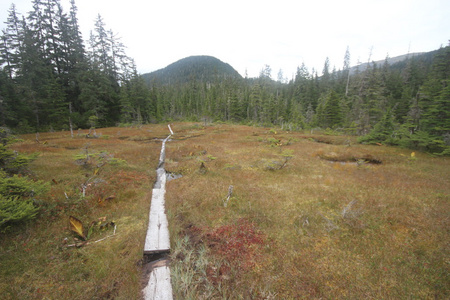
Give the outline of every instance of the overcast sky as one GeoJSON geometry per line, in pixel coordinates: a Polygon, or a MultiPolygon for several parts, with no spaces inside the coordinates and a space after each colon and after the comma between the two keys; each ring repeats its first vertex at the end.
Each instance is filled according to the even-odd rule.
{"type": "MultiPolygon", "coordinates": [[[[127,55],[135,59],[139,73],[147,73],[164,67],[182,58],[193,55],[211,55],[231,65],[242,75],[247,71],[249,77],[255,77],[266,64],[272,68],[272,77],[276,79],[278,72],[282,68],[285,77],[291,78],[297,67],[304,62],[310,71],[313,67],[321,74],[325,60],[329,56],[331,67],[342,68],[345,51],[349,46],[351,57],[351,65],[367,61],[371,52],[373,60],[383,60],[388,54],[391,58],[402,54],[435,50],[442,45],[446,46],[450,37],[450,0],[290,0],[229,0],[223,1],[201,0],[75,0],[78,10],[78,17],[84,40],[88,39],[97,15],[102,15],[107,28],[118,34],[127,48],[127,55]]],[[[7,12],[14,2],[18,11],[25,15],[32,9],[31,0],[0,0],[0,14],[1,28],[6,27],[3,23],[7,18],[7,12]]],[[[66,12],[69,12],[69,0],[61,0],[66,12]]]]}

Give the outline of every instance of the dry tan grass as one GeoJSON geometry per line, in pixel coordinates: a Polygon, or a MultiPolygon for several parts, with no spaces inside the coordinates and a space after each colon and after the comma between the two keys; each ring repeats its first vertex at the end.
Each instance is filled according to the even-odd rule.
{"type": "MultiPolygon", "coordinates": [[[[167,125],[136,128],[116,128],[98,129],[97,134],[103,134],[99,139],[88,139],[81,136],[71,139],[69,133],[40,133],[39,138],[40,143],[35,142],[35,135],[26,135],[22,137],[24,141],[14,145],[14,149],[28,153],[39,152],[39,156],[31,167],[33,177],[52,183],[51,190],[43,199],[39,199],[41,214],[36,221],[1,234],[0,251],[1,275],[0,293],[4,299],[136,299],[140,296],[141,282],[140,265],[147,222],[151,188],[155,177],[154,170],[159,156],[160,144],[151,140],[168,133],[167,125]],[[67,244],[74,243],[73,235],[68,229],[68,218],[70,214],[81,220],[86,228],[90,222],[103,217],[117,225],[116,235],[106,240],[80,248],[66,248],[67,244]],[[106,164],[96,171],[98,161],[94,156],[103,150],[124,162],[118,165],[106,164]],[[85,153],[85,147],[94,158],[86,167],[75,164],[75,156],[85,153]],[[92,184],[87,188],[85,199],[81,195],[81,184],[88,181],[92,184]],[[136,141],[130,138],[136,136],[145,137],[145,141],[136,141]]],[[[113,233],[111,229],[103,231],[95,231],[90,240],[96,240],[113,233]]]]}
{"type": "MultiPolygon", "coordinates": [[[[448,292],[446,274],[449,265],[443,264],[448,240],[448,219],[443,212],[449,209],[448,159],[431,158],[419,153],[413,161],[409,151],[395,148],[355,145],[347,146],[345,142],[330,144],[314,142],[304,134],[274,132],[267,129],[224,125],[205,129],[205,134],[182,145],[173,157],[169,155],[179,170],[187,169],[186,176],[168,185],[168,207],[172,217],[170,221],[182,235],[186,234],[207,242],[207,236],[216,228],[233,224],[243,218],[255,223],[268,239],[259,262],[252,270],[237,270],[238,280],[224,280],[219,284],[227,290],[217,291],[216,296],[224,295],[232,298],[245,297],[262,297],[270,294],[282,298],[399,298],[413,296],[421,297],[444,297],[448,292]],[[284,149],[293,150],[294,156],[282,170],[266,171],[260,166],[267,161],[277,160],[284,149]],[[330,162],[327,158],[337,161],[374,158],[383,162],[377,166],[366,162],[346,164],[330,162]],[[234,195],[226,209],[222,205],[229,185],[234,185],[234,195]],[[208,151],[205,155],[183,156],[183,151],[195,153],[196,148],[208,151]],[[198,160],[206,161],[207,173],[200,174],[198,160]],[[267,141],[271,138],[281,140],[282,146],[272,146],[267,141]],[[208,154],[216,158],[207,162],[208,154]]],[[[177,147],[176,141],[168,147],[177,147]]]]}
{"type": "MultiPolygon", "coordinates": [[[[450,195],[449,173],[450,159],[434,158],[420,152],[411,158],[411,151],[383,146],[366,146],[354,144],[352,137],[335,137],[286,132],[276,129],[220,124],[204,127],[200,124],[175,123],[173,140],[167,143],[166,169],[184,176],[168,183],[166,197],[173,251],[172,265],[175,294],[179,299],[250,298],[266,299],[365,298],[449,298],[448,259],[450,195]],[[285,150],[291,151],[293,156],[283,168],[269,168],[281,161],[285,150]],[[380,160],[383,164],[355,163],[354,158],[370,158],[380,160]],[[224,204],[230,184],[235,188],[226,208],[224,204]]],[[[42,201],[42,215],[34,222],[2,234],[0,245],[0,292],[5,299],[47,298],[74,299],[138,299],[140,292],[140,265],[152,184],[161,144],[157,139],[168,136],[167,125],[151,125],[138,128],[109,128],[96,130],[103,135],[99,139],[70,138],[68,133],[40,133],[40,144],[35,143],[35,135],[24,136],[25,141],[14,146],[19,151],[41,153],[31,167],[36,178],[57,182],[42,201]],[[113,238],[77,249],[64,247],[64,238],[73,243],[73,235],[68,231],[67,217],[73,214],[86,224],[101,217],[116,221],[118,234],[113,238]],[[80,198],[80,185],[94,174],[95,166],[82,167],[74,163],[74,156],[82,154],[87,144],[91,154],[106,151],[127,163],[102,166],[95,177],[103,180],[88,188],[86,198],[80,198]]],[[[95,233],[94,239],[107,235],[110,231],[95,233]]]]}

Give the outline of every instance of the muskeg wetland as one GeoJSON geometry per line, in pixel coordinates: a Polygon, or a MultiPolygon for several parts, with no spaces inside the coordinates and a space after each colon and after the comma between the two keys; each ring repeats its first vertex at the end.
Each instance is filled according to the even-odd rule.
{"type": "MultiPolygon", "coordinates": [[[[171,241],[170,266],[175,299],[259,298],[264,299],[373,298],[432,298],[449,298],[449,263],[450,159],[393,147],[359,145],[353,136],[326,136],[316,133],[283,131],[279,129],[225,124],[175,123],[171,126],[176,134],[166,146],[166,171],[183,176],[166,183],[166,205],[171,241]],[[232,194],[228,196],[229,186],[233,186],[232,194]]],[[[158,140],[167,136],[167,124],[128,128],[97,128],[98,139],[87,139],[81,134],[72,138],[68,132],[40,133],[38,144],[34,135],[22,135],[23,141],[12,145],[15,151],[30,153],[39,152],[39,156],[31,165],[31,175],[52,184],[50,192],[36,201],[41,212],[35,220],[2,231],[0,242],[0,293],[3,299],[136,299],[141,298],[143,253],[151,195],[161,144],[158,140]],[[86,227],[104,220],[116,224],[116,235],[103,241],[78,247],[66,247],[78,238],[69,229],[68,216],[77,217],[86,227]],[[81,165],[74,162],[88,153],[93,160],[81,165]],[[84,183],[86,187],[84,198],[81,187],[84,183]]],[[[111,229],[94,226],[89,239],[93,241],[111,234],[111,229]]]]}

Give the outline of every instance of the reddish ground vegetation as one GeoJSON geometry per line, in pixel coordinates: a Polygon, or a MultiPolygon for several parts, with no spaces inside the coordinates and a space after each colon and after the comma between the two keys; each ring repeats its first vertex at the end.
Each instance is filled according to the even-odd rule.
{"type": "Polygon", "coordinates": [[[256,228],[255,224],[250,222],[246,219],[242,218],[235,224],[225,225],[206,233],[205,237],[208,247],[216,254],[223,258],[232,265],[244,271],[250,270],[261,256],[262,245],[265,245],[265,236],[256,228]]]}

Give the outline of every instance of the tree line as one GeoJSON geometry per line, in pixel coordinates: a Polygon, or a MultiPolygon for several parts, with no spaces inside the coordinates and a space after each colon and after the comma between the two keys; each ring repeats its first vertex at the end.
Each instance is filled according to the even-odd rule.
{"type": "Polygon", "coordinates": [[[271,67],[267,65],[261,70],[259,77],[241,79],[233,76],[215,77],[208,81],[194,79],[182,84],[160,84],[156,80],[149,83],[156,107],[156,119],[162,119],[199,121],[206,119],[217,121],[226,121],[265,126],[278,125],[287,130],[321,128],[343,133],[361,136],[360,141],[366,143],[382,143],[407,147],[439,154],[450,154],[450,46],[426,54],[413,56],[403,61],[390,65],[387,58],[381,65],[369,61],[364,69],[350,68],[350,51],[345,52],[342,69],[331,68],[327,58],[320,76],[316,70],[309,71],[305,64],[300,65],[293,79],[286,83],[281,70],[278,74],[277,80],[273,80],[271,67]]]}
{"type": "Polygon", "coordinates": [[[316,70],[309,71],[305,64],[299,66],[293,79],[286,83],[280,70],[277,80],[273,80],[270,66],[265,66],[257,78],[241,78],[234,76],[216,76],[199,80],[194,76],[186,82],[162,83],[157,81],[147,82],[137,73],[134,61],[126,55],[124,46],[113,30],[108,30],[101,16],[97,17],[89,38],[85,43],[79,29],[75,0],[71,0],[70,12],[64,12],[59,0],[33,0],[33,10],[24,16],[11,6],[0,41],[0,123],[19,132],[26,132],[110,126],[121,124],[138,124],[177,120],[200,121],[204,119],[259,125],[278,125],[288,130],[319,128],[363,136],[360,142],[400,145],[436,153],[449,154],[450,136],[450,46],[444,47],[427,56],[410,57],[406,61],[392,65],[386,61],[382,64],[369,63],[364,70],[350,69],[350,50],[346,51],[340,70],[332,69],[327,58],[320,76],[316,70]]]}
{"type": "Polygon", "coordinates": [[[69,1],[71,5],[69,13],[65,13],[59,0],[32,0],[33,10],[26,15],[21,15],[13,4],[8,12],[6,27],[2,32],[0,38],[0,123],[21,132],[42,131],[94,126],[111,126],[122,120],[129,121],[139,115],[145,117],[148,112],[148,90],[136,70],[135,62],[126,55],[124,45],[113,31],[107,29],[102,17],[98,15],[86,45],[81,35],[77,18],[77,8],[74,0],[69,1]]]}

